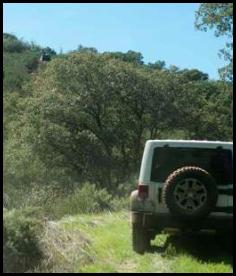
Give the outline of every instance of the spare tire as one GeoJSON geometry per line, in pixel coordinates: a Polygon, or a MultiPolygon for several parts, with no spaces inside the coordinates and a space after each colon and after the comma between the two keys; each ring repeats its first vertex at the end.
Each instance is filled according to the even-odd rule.
{"type": "Polygon", "coordinates": [[[163,202],[165,203],[171,214],[177,218],[184,219],[191,219],[204,218],[215,208],[217,200],[218,193],[216,184],[213,178],[208,172],[201,168],[193,166],[187,166],[176,170],[168,176],[165,182],[163,189],[163,202]]]}

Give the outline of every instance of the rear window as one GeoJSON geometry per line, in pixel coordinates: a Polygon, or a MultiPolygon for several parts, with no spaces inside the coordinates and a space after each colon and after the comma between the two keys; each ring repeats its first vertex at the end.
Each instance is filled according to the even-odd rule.
{"type": "Polygon", "coordinates": [[[230,150],[222,149],[215,149],[193,148],[186,148],[158,147],[154,149],[154,153],[152,162],[151,181],[158,182],[164,182],[170,173],[179,168],[185,166],[197,166],[202,168],[206,170],[214,176],[216,180],[220,184],[224,184],[232,183],[232,155],[230,150]]]}

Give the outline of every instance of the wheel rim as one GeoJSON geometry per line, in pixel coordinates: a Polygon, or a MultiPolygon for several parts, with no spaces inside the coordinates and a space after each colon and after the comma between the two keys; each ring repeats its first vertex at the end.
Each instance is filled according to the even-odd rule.
{"type": "Polygon", "coordinates": [[[192,178],[186,178],[177,183],[175,188],[174,191],[174,197],[177,204],[180,208],[191,213],[202,207],[205,203],[207,199],[207,191],[204,184],[200,181],[198,179],[192,178]]]}

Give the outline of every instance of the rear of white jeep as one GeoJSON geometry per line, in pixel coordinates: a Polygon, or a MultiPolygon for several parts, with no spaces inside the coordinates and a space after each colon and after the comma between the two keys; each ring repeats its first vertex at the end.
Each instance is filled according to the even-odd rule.
{"type": "Polygon", "coordinates": [[[204,229],[213,229],[219,231],[232,231],[233,227],[233,185],[232,172],[233,144],[229,142],[187,141],[161,140],[149,140],[146,144],[143,156],[137,190],[133,191],[131,195],[131,215],[133,242],[133,249],[140,253],[144,252],[150,245],[150,241],[154,238],[156,234],[167,228],[176,228],[184,231],[185,229],[196,231],[204,229]]]}

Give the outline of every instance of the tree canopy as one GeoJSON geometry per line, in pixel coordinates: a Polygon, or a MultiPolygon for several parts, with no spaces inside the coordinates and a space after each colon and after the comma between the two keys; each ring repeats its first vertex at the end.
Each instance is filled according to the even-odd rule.
{"type": "Polygon", "coordinates": [[[196,19],[195,24],[196,28],[203,31],[207,31],[209,29],[213,29],[215,33],[215,36],[220,37],[218,36],[223,36],[227,37],[228,41],[225,46],[225,48],[220,50],[220,55],[224,57],[224,58],[229,64],[224,67],[218,70],[222,78],[232,81],[233,75],[233,3],[202,3],[199,8],[199,9],[196,13],[196,19]]]}

